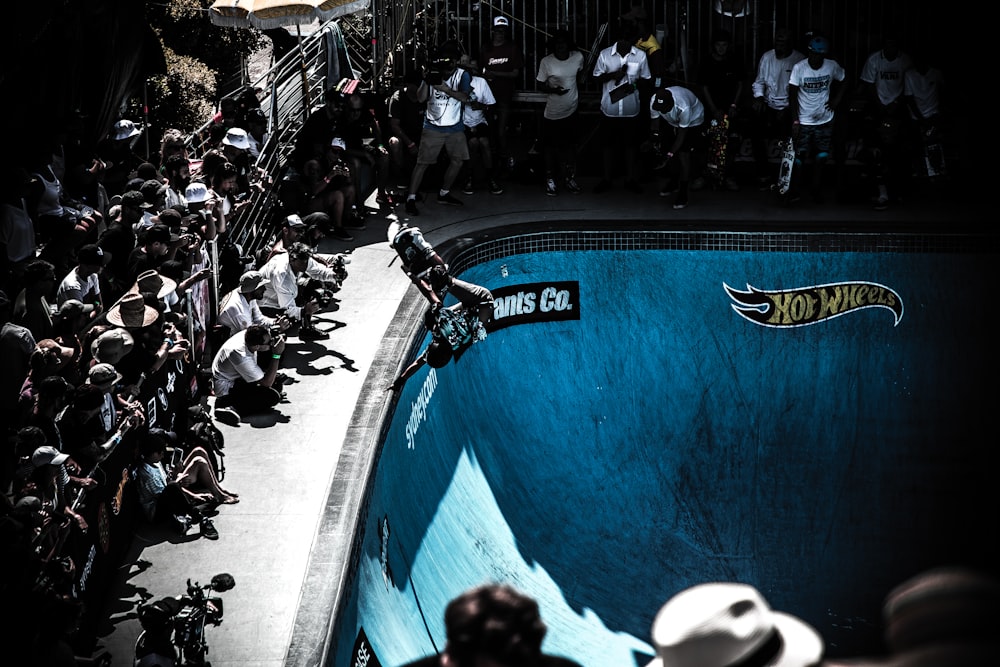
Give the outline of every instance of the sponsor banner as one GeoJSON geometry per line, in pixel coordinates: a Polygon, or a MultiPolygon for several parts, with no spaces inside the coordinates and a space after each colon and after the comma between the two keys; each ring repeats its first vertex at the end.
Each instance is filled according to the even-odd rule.
{"type": "Polygon", "coordinates": [[[760,290],[747,283],[747,291],[738,290],[723,283],[724,289],[735,302],[732,307],[738,314],[750,321],[763,326],[782,328],[806,326],[869,308],[885,308],[894,314],[894,326],[899,324],[903,315],[903,302],[899,294],[891,288],[877,283],[860,281],[851,281],[778,290],[760,290]]]}
{"type": "Polygon", "coordinates": [[[494,307],[493,320],[486,326],[488,333],[513,325],[550,321],[580,320],[580,291],[578,281],[554,281],[513,285],[491,289],[494,299],[494,307]]]}

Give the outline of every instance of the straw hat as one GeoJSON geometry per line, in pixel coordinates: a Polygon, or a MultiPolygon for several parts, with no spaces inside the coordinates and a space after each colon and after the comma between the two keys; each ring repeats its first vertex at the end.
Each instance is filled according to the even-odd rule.
{"type": "Polygon", "coordinates": [[[107,314],[107,320],[113,324],[127,328],[139,328],[147,326],[156,321],[159,316],[158,311],[153,307],[146,305],[141,294],[135,293],[128,293],[116,304],[110,308],[107,314]]]}
{"type": "Polygon", "coordinates": [[[176,289],[177,283],[172,279],[164,276],[154,269],[150,269],[139,274],[135,284],[129,289],[129,294],[137,294],[141,292],[149,292],[156,293],[157,297],[161,299],[168,295],[176,289]]]}

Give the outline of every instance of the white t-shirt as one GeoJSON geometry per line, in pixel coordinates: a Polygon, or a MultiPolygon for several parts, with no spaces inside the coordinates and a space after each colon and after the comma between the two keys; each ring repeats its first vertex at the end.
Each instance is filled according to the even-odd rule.
{"type": "Polygon", "coordinates": [[[804,59],[805,55],[794,49],[784,58],[778,58],[775,51],[771,49],[762,56],[759,63],[757,75],[752,85],[753,94],[754,98],[763,98],[768,107],[778,110],[787,108],[789,104],[788,91],[788,83],[792,68],[796,63],[804,59]]]}
{"type": "Polygon", "coordinates": [[[236,380],[242,378],[248,383],[254,383],[264,378],[265,374],[256,361],[256,354],[248,349],[245,339],[246,329],[233,335],[220,347],[213,360],[212,369],[215,396],[223,396],[228,394],[236,380]]]}
{"type": "MultiPolygon", "coordinates": [[[[496,104],[496,100],[488,83],[483,77],[477,76],[472,76],[471,81],[472,91],[470,95],[470,101],[474,101],[479,102],[488,106],[496,104]]],[[[473,128],[487,123],[485,110],[474,109],[470,104],[463,104],[463,122],[466,127],[473,128]]]]}
{"type": "Polygon", "coordinates": [[[612,90],[625,83],[635,84],[641,79],[652,79],[645,52],[634,46],[623,56],[618,53],[616,44],[600,51],[593,72],[595,77],[624,68],[626,75],[619,81],[609,80],[602,83],[601,110],[605,116],[626,118],[638,116],[640,112],[640,99],[638,90],[634,88],[630,93],[617,102],[612,102],[610,96],[612,90]]]}
{"type": "Polygon", "coordinates": [[[560,87],[569,91],[562,95],[554,94],[548,94],[543,114],[545,119],[556,120],[571,116],[577,110],[579,101],[578,75],[584,68],[584,58],[581,52],[575,50],[570,52],[566,60],[561,60],[553,54],[546,55],[540,62],[536,77],[536,81],[555,87],[560,87]]]}
{"type": "Polygon", "coordinates": [[[867,83],[874,83],[880,101],[883,105],[887,105],[898,99],[904,93],[904,73],[912,67],[912,61],[907,54],[899,52],[894,60],[889,60],[884,57],[883,51],[879,50],[868,57],[862,69],[860,79],[867,83]]]}
{"type": "Polygon", "coordinates": [[[845,70],[834,60],[826,58],[818,70],[812,69],[807,58],[793,65],[789,81],[790,85],[798,86],[799,122],[803,125],[821,125],[833,120],[834,112],[826,106],[830,98],[830,93],[833,81],[843,81],[846,76],[845,70]]]}
{"type": "Polygon", "coordinates": [[[96,296],[98,301],[100,300],[100,283],[98,274],[92,274],[85,279],[81,279],[78,272],[78,267],[74,267],[62,280],[57,290],[56,297],[56,303],[57,307],[62,305],[67,299],[75,299],[86,303],[88,295],[96,296]]]}
{"type": "Polygon", "coordinates": [[[940,90],[943,83],[943,74],[941,70],[936,68],[929,68],[926,73],[922,74],[915,68],[910,68],[904,75],[904,95],[912,96],[922,118],[926,119],[938,114],[940,110],[940,90]]]}
{"type": "Polygon", "coordinates": [[[695,94],[689,89],[679,86],[666,87],[673,95],[674,105],[670,111],[665,113],[653,109],[653,105],[656,99],[655,93],[650,100],[650,119],[662,118],[673,127],[680,128],[698,127],[704,122],[704,106],[695,94]]]}

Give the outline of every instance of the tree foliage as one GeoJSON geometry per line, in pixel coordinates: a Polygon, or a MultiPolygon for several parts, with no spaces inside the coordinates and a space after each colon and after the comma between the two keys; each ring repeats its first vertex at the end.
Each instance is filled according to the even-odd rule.
{"type": "Polygon", "coordinates": [[[213,0],[170,0],[166,2],[147,4],[147,20],[159,37],[166,57],[168,74],[151,78],[147,87],[148,100],[132,100],[131,106],[148,104],[152,134],[157,137],[164,128],[175,127],[185,131],[194,131],[211,118],[224,82],[240,76],[244,61],[265,45],[266,40],[261,32],[252,28],[223,28],[212,23],[207,12],[213,0]]]}

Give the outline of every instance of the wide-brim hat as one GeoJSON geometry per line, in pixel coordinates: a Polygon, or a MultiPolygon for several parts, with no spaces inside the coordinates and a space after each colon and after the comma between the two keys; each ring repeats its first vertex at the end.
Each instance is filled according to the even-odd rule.
{"type": "Polygon", "coordinates": [[[141,131],[131,120],[123,119],[115,123],[112,136],[116,140],[128,139],[139,135],[141,131]]]}
{"type": "Polygon", "coordinates": [[[138,294],[144,292],[156,293],[157,298],[162,299],[176,289],[177,285],[176,281],[163,275],[155,270],[151,269],[139,274],[136,281],[130,289],[128,294],[138,294]]]}
{"type": "Polygon", "coordinates": [[[91,342],[91,354],[98,363],[116,364],[134,348],[134,338],[126,329],[114,328],[104,332],[91,342]]]}
{"type": "Polygon", "coordinates": [[[240,128],[230,128],[227,132],[222,141],[223,144],[232,146],[238,149],[245,150],[249,150],[250,146],[249,140],[246,131],[240,128]]]}
{"type": "Polygon", "coordinates": [[[142,328],[155,322],[159,316],[158,311],[153,307],[146,305],[142,295],[138,293],[127,293],[120,301],[110,308],[107,314],[107,320],[113,324],[127,328],[142,328]]]}
{"type": "Polygon", "coordinates": [[[818,632],[807,623],[790,615],[774,611],[755,587],[745,584],[725,582],[714,582],[694,586],[680,592],[667,601],[656,615],[652,628],[652,639],[658,655],[647,667],[701,667],[705,665],[753,664],[762,667],[807,667],[818,665],[822,658],[824,643],[818,632]]]}
{"type": "Polygon", "coordinates": [[[112,364],[104,362],[95,363],[89,370],[87,380],[84,382],[105,390],[109,389],[122,380],[123,378],[122,374],[118,372],[112,364]]]}

